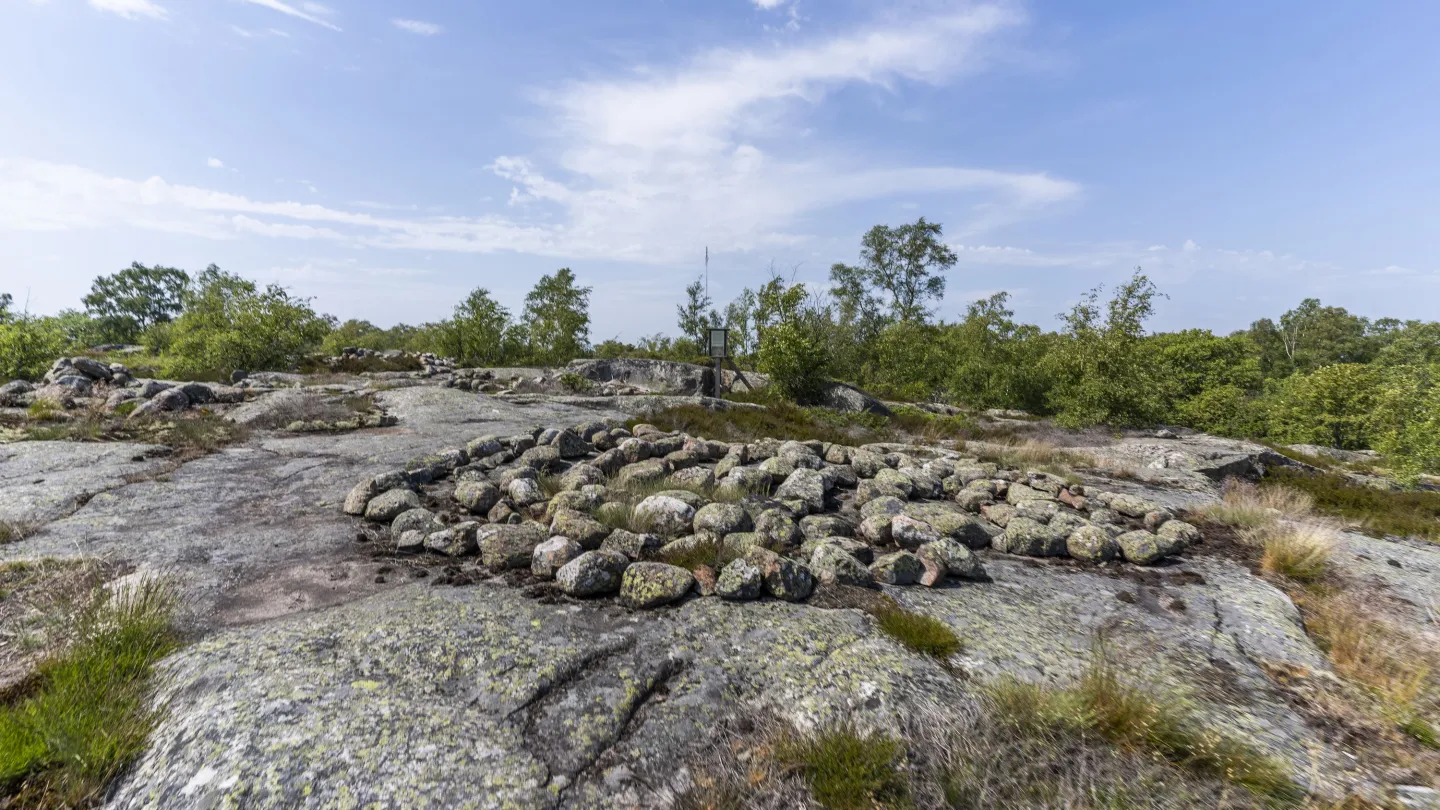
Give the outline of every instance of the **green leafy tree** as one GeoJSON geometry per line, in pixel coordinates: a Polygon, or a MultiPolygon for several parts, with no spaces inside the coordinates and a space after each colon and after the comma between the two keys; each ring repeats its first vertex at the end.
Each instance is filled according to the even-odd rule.
{"type": "Polygon", "coordinates": [[[737,358],[750,357],[756,350],[754,319],[757,302],[756,293],[747,287],[733,300],[726,307],[724,317],[724,325],[730,329],[730,339],[732,355],[737,358]]]}
{"type": "Polygon", "coordinates": [[[589,299],[593,288],[576,286],[574,275],[570,269],[564,268],[555,273],[542,277],[526,297],[522,323],[528,349],[534,361],[550,365],[558,365],[587,353],[589,346],[589,299]]]}
{"type": "Polygon", "coordinates": [[[168,322],[181,312],[190,278],[183,271],[157,265],[149,268],[135,261],[130,267],[108,276],[97,277],[92,284],[91,291],[82,299],[87,312],[103,324],[106,336],[113,340],[128,342],[136,339],[147,329],[156,324],[168,322]]]}
{"type": "Polygon", "coordinates": [[[922,322],[929,318],[928,301],[943,299],[946,283],[944,274],[958,262],[955,252],[942,242],[942,226],[920,217],[916,222],[895,227],[876,225],[863,236],[859,266],[836,264],[831,267],[832,294],[841,307],[841,320],[851,318],[858,322],[875,324],[877,333],[881,316],[890,320],[922,322]]]}
{"type": "Polygon", "coordinates": [[[395,348],[386,344],[386,331],[366,320],[349,319],[334,328],[321,343],[320,351],[328,355],[338,355],[346,348],[362,348],[376,350],[395,348]]]}
{"type": "Polygon", "coordinates": [[[721,316],[714,310],[711,299],[705,291],[703,282],[698,279],[685,288],[686,302],[677,306],[677,324],[682,335],[689,338],[698,347],[706,347],[708,342],[708,329],[722,325],[721,316]]]}
{"type": "Polygon", "coordinates": [[[1440,364],[1440,322],[1407,321],[1402,324],[1391,319],[1393,324],[1386,324],[1379,333],[1380,347],[1373,362],[1386,367],[1416,364],[1440,364]]]}
{"type": "Polygon", "coordinates": [[[1157,362],[1144,343],[1144,322],[1152,315],[1156,288],[1138,268],[1131,280],[1119,288],[1102,313],[1098,287],[1086,295],[1070,312],[1060,316],[1065,325],[1062,337],[1043,360],[1055,382],[1047,397],[1059,424],[1071,427],[1105,424],[1124,426],[1152,424],[1163,415],[1163,399],[1155,383],[1157,362]]]}
{"type": "Polygon", "coordinates": [[[270,285],[262,291],[252,282],[211,265],[197,277],[186,295],[186,308],[170,331],[170,349],[174,371],[188,375],[225,374],[235,370],[281,370],[291,368],[308,349],[319,344],[333,328],[332,320],[315,313],[308,299],[294,298],[278,285],[270,285]]]}
{"type": "Polygon", "coordinates": [[[1370,334],[1370,325],[1367,319],[1352,315],[1342,307],[1325,307],[1318,299],[1310,298],[1280,317],[1278,324],[1265,318],[1251,326],[1251,338],[1262,350],[1262,368],[1268,376],[1286,376],[1291,373],[1312,371],[1323,366],[1341,363],[1365,363],[1373,358],[1377,343],[1370,334]]]}
{"type": "Polygon", "coordinates": [[[864,385],[887,398],[912,401],[931,401],[937,399],[945,392],[950,372],[950,358],[943,338],[945,327],[902,320],[890,324],[873,340],[862,379],[864,385]]]}
{"type": "Polygon", "coordinates": [[[782,278],[774,277],[758,291],[755,318],[758,336],[757,366],[760,371],[770,375],[772,384],[781,395],[801,404],[810,404],[820,401],[829,378],[830,357],[829,350],[817,322],[823,319],[823,313],[809,298],[804,284],[788,285],[782,278]]]}
{"type": "Polygon", "coordinates": [[[1381,377],[1377,369],[1365,364],[1341,363],[1322,367],[1308,374],[1296,374],[1278,383],[1269,398],[1269,432],[1273,438],[1284,443],[1309,443],[1345,449],[1365,449],[1370,446],[1373,435],[1372,423],[1380,389],[1381,377]]]}
{"type": "Polygon", "coordinates": [[[951,399],[979,408],[1018,408],[1036,412],[1043,411],[1046,406],[1044,396],[1049,381],[1040,362],[1052,341],[1037,326],[1017,324],[1013,319],[1014,313],[1008,307],[1009,293],[1001,292],[969,304],[964,319],[947,329],[944,338],[944,351],[948,358],[948,386],[951,399]]]}
{"type": "Polygon", "coordinates": [[[12,312],[13,298],[11,294],[7,293],[0,293],[0,323],[4,323],[10,321],[13,316],[12,312]]]}
{"type": "Polygon", "coordinates": [[[451,334],[449,354],[464,366],[486,366],[503,364],[513,353],[513,348],[508,337],[511,320],[509,311],[495,300],[485,288],[476,288],[456,307],[449,325],[451,334]]]}
{"type": "Polygon", "coordinates": [[[1387,369],[1378,395],[1371,427],[1374,435],[1374,448],[1383,454],[1394,477],[1402,484],[1414,486],[1422,473],[1440,474],[1440,364],[1415,364],[1387,369]]]}
{"type": "Polygon", "coordinates": [[[43,376],[55,359],[69,352],[72,345],[59,319],[52,317],[37,317],[25,312],[8,315],[0,324],[0,383],[15,379],[35,380],[43,376]]]}

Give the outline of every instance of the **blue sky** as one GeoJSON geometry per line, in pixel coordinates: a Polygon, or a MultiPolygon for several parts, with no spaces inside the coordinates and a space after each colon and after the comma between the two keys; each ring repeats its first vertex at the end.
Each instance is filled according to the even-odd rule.
{"type": "Polygon", "coordinates": [[[872,224],[938,219],[960,256],[939,314],[954,318],[972,298],[1008,289],[1020,318],[1047,326],[1088,287],[1116,282],[1140,264],[1165,291],[1154,327],[1233,330],[1313,296],[1369,316],[1440,317],[1440,48],[1440,5],[1410,2],[1010,2],[758,0],[544,0],[529,3],[440,0],[0,0],[0,287],[40,313],[77,305],[93,277],[139,261],[199,270],[208,263],[315,298],[319,310],[386,324],[440,319],[470,287],[486,286],[515,311],[538,275],[566,265],[593,288],[594,339],[674,330],[674,305],[711,249],[711,292],[722,302],[776,268],[805,282],[823,282],[833,261],[854,261],[861,233],[872,224]]]}

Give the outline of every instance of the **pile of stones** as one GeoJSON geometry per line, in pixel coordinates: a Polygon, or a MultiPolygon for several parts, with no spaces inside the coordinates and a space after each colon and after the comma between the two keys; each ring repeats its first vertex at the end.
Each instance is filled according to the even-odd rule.
{"type": "Polygon", "coordinates": [[[244,400],[245,392],[240,388],[208,383],[177,383],[137,379],[129,368],[119,363],[107,364],[84,356],[57,359],[38,387],[20,379],[0,386],[0,407],[27,407],[38,401],[48,401],[64,409],[98,406],[109,412],[120,410],[128,403],[134,403],[131,418],[186,410],[193,407],[237,403],[244,400]]]}
{"type": "Polygon", "coordinates": [[[845,445],[765,439],[743,444],[712,441],[639,423],[630,430],[617,422],[597,421],[566,428],[541,428],[516,436],[483,436],[362,481],[348,494],[343,511],[366,520],[397,552],[477,558],[495,573],[525,572],[575,598],[619,594],[625,604],[641,609],[667,604],[692,592],[741,602],[763,596],[802,602],[818,583],[942,586],[949,580],[988,581],[979,552],[1038,557],[1069,557],[1096,564],[1153,564],[1200,541],[1200,531],[1144,497],[1087,488],[1045,471],[1007,469],[943,448],[893,444],[845,445]]]}
{"type": "Polygon", "coordinates": [[[522,395],[567,395],[580,394],[606,397],[643,395],[651,392],[640,387],[617,381],[604,381],[598,382],[574,375],[537,375],[533,376],[517,375],[506,378],[498,377],[491,369],[456,368],[452,375],[442,382],[442,386],[499,396],[522,395]]]}

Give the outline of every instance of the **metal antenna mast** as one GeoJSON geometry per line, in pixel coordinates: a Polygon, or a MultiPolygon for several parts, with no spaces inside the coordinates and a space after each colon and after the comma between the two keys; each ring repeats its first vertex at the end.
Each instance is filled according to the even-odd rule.
{"type": "Polygon", "coordinates": [[[709,261],[708,252],[708,244],[705,248],[705,258],[704,262],[705,272],[705,296],[707,301],[709,301],[708,288],[708,265],[709,261]]]}

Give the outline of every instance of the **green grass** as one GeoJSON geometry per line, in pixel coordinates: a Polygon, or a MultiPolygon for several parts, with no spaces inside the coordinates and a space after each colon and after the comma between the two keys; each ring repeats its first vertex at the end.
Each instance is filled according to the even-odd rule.
{"type": "Polygon", "coordinates": [[[720,540],[698,542],[688,548],[666,552],[662,556],[664,562],[693,571],[703,566],[709,567],[717,572],[731,561],[724,552],[724,546],[720,540]]]}
{"type": "Polygon", "coordinates": [[[29,419],[36,421],[51,421],[63,418],[64,412],[60,405],[50,399],[37,399],[28,406],[26,414],[29,419]]]}
{"type": "Polygon", "coordinates": [[[1283,486],[1306,493],[1313,499],[1316,509],[1321,512],[1357,522],[1362,530],[1378,536],[1395,535],[1440,542],[1440,492],[1426,491],[1392,492],[1353,483],[1342,476],[1333,474],[1313,474],[1283,469],[1269,471],[1261,485],[1262,489],[1283,486]]]}
{"type": "Polygon", "coordinates": [[[636,513],[635,504],[619,501],[611,501],[601,505],[595,510],[594,517],[600,523],[612,529],[619,529],[641,534],[649,533],[654,527],[652,520],[636,513]]]}
{"type": "Polygon", "coordinates": [[[899,768],[904,758],[904,747],[899,741],[879,734],[862,735],[847,726],[806,737],[788,737],[777,746],[778,759],[786,766],[800,771],[808,783],[815,799],[827,810],[877,810],[881,808],[912,808],[908,780],[899,768]]]}
{"type": "Polygon", "coordinates": [[[73,808],[97,805],[108,782],[142,752],[158,715],[148,706],[152,667],[178,645],[170,622],[176,604],[173,590],[164,583],[152,581],[116,595],[101,591],[92,605],[77,616],[72,643],[39,667],[34,687],[18,700],[0,707],[0,805],[29,808],[73,808]]]}
{"type": "Polygon", "coordinates": [[[1300,798],[1299,790],[1282,764],[1236,737],[1205,727],[1183,695],[1155,693],[1125,680],[1116,665],[1100,649],[1074,685],[1066,688],[1047,687],[1013,679],[998,680],[984,688],[992,714],[1015,733],[1029,736],[1060,735],[1096,737],[1121,748],[1153,755],[1198,775],[1218,779],[1243,787],[1257,795],[1281,802],[1293,802],[1300,798]]]}
{"type": "Polygon", "coordinates": [[[931,617],[906,610],[892,601],[888,601],[881,606],[871,611],[881,630],[906,647],[922,654],[931,656],[943,662],[950,658],[962,649],[961,641],[947,625],[931,617]]]}

